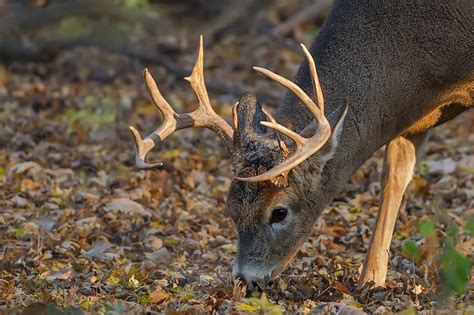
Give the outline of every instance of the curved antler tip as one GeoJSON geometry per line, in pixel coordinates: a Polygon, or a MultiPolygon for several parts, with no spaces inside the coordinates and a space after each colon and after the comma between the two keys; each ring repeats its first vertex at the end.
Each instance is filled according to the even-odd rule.
{"type": "Polygon", "coordinates": [[[130,130],[134,138],[136,143],[137,143],[137,145],[141,143],[142,141],[140,134],[137,129],[132,126],[129,126],[129,130],[130,130]]]}
{"type": "Polygon", "coordinates": [[[307,46],[303,43],[300,43],[300,45],[304,50],[308,50],[307,46]]]}
{"type": "Polygon", "coordinates": [[[144,78],[146,83],[149,84],[154,83],[154,79],[153,78],[149,70],[147,69],[149,68],[145,68],[143,72],[144,78]],[[153,81],[153,82],[149,82],[152,81],[153,81]]]}
{"type": "Polygon", "coordinates": [[[313,59],[314,59],[312,55],[308,49],[305,45],[301,43],[300,45],[301,45],[303,51],[306,56],[306,57],[308,60],[309,61],[313,61],[313,59]]]}
{"type": "Polygon", "coordinates": [[[146,68],[143,70],[143,74],[145,78],[145,81],[147,77],[150,76],[150,73],[148,68],[146,68]]]}
{"type": "Polygon", "coordinates": [[[138,159],[136,159],[135,164],[135,168],[139,169],[140,170],[147,170],[155,168],[162,167],[164,164],[162,162],[152,163],[147,163],[142,160],[138,159]]]}

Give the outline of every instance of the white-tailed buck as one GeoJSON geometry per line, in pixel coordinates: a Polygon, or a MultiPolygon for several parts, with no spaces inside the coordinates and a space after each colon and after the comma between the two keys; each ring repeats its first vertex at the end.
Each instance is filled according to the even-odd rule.
{"type": "Polygon", "coordinates": [[[149,72],[145,70],[145,79],[153,100],[164,117],[164,124],[143,140],[136,129],[130,127],[136,142],[136,166],[143,169],[158,167],[161,163],[147,164],[144,157],[156,145],[176,130],[192,127],[207,127],[216,132],[228,146],[235,175],[228,197],[228,207],[238,229],[238,252],[232,274],[247,282],[261,282],[276,277],[288,264],[308,235],[321,212],[343,188],[353,172],[379,148],[386,145],[382,177],[382,193],[377,221],[359,282],[359,287],[371,280],[377,285],[384,285],[387,271],[389,249],[398,210],[405,190],[413,174],[417,151],[430,130],[472,107],[474,90],[474,5],[473,0],[373,1],[336,0],[332,10],[309,51],[302,45],[305,57],[294,83],[268,70],[255,67],[257,71],[286,87],[291,91],[273,115],[265,111],[251,93],[244,94],[233,108],[233,122],[232,127],[212,110],[204,83],[202,37],[195,67],[187,79],[198,97],[199,108],[190,114],[177,114],[162,96],[149,72]]]}

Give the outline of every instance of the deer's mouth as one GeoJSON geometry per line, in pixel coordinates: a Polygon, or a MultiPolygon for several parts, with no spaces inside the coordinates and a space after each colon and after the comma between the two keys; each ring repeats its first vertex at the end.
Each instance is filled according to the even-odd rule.
{"type": "Polygon", "coordinates": [[[274,284],[274,282],[275,281],[271,280],[266,282],[264,281],[256,282],[252,282],[248,284],[247,285],[246,293],[246,297],[251,297],[253,292],[257,292],[260,293],[264,292],[269,291],[271,290],[274,284]]]}

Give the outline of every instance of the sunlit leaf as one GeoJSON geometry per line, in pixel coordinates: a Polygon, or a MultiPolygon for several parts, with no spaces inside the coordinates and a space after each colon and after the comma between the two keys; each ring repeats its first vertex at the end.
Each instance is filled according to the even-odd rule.
{"type": "Polygon", "coordinates": [[[403,249],[410,259],[415,259],[418,257],[419,251],[419,247],[414,241],[410,240],[406,240],[403,245],[403,249]]]}
{"type": "Polygon", "coordinates": [[[472,219],[468,220],[466,220],[465,225],[466,230],[472,235],[474,235],[474,220],[472,219]]]}
{"type": "Polygon", "coordinates": [[[442,260],[442,272],[443,278],[447,286],[452,289],[459,294],[462,294],[466,289],[469,282],[471,263],[469,259],[461,254],[452,246],[448,246],[443,255],[442,260]]]}
{"type": "Polygon", "coordinates": [[[430,237],[435,234],[436,229],[436,225],[434,221],[429,218],[428,219],[421,221],[418,227],[419,232],[425,237],[425,238],[430,237]]]}
{"type": "Polygon", "coordinates": [[[72,16],[73,17],[66,17],[61,20],[57,29],[58,34],[63,37],[73,38],[82,37],[89,35],[93,30],[91,22],[86,19],[81,18],[72,16]]]}

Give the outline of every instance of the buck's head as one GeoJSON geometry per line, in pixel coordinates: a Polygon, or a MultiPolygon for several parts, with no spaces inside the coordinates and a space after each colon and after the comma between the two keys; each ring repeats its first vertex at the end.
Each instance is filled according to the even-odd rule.
{"type": "Polygon", "coordinates": [[[308,63],[317,101],[313,101],[302,89],[292,82],[268,70],[255,67],[256,70],[290,89],[306,106],[314,118],[313,122],[301,131],[300,135],[277,123],[270,113],[265,111],[254,96],[249,93],[244,94],[233,107],[233,127],[229,125],[212,110],[204,83],[202,40],[202,36],[197,60],[191,76],[187,78],[196,94],[199,101],[199,107],[193,112],[185,114],[177,114],[161,95],[151,75],[145,70],[145,79],[153,100],[164,116],[164,124],[143,140],[135,128],[130,127],[136,143],[136,166],[143,169],[161,166],[161,163],[149,164],[145,162],[145,156],[155,145],[174,131],[194,126],[207,127],[214,131],[224,140],[231,155],[233,170],[236,176],[232,182],[228,197],[228,209],[237,227],[238,233],[238,252],[233,271],[233,278],[239,277],[246,282],[260,282],[272,279],[284,269],[309,234],[317,216],[322,209],[315,208],[315,202],[311,197],[318,189],[320,176],[325,163],[331,158],[346,113],[347,107],[333,131],[324,115],[324,101],[316,70],[314,61],[306,47],[302,45],[308,63]]]}

